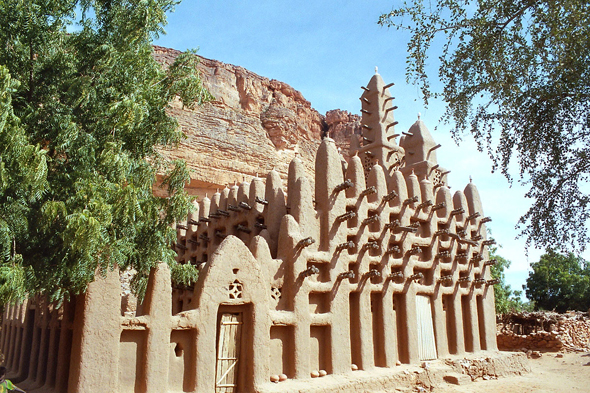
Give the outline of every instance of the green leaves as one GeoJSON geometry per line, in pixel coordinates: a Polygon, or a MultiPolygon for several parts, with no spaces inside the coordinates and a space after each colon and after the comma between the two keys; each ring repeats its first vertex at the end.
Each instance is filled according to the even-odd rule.
{"type": "Polygon", "coordinates": [[[137,270],[139,284],[159,260],[168,263],[180,284],[193,282],[197,272],[193,266],[178,267],[170,246],[176,235],[169,225],[184,218],[192,206],[183,188],[189,179],[187,166],[180,162],[165,162],[158,153],[158,147],[176,144],[183,136],[175,120],[166,113],[169,101],[178,96],[188,105],[212,99],[202,85],[196,69],[197,57],[192,53],[183,56],[166,71],[153,59],[151,39],[163,32],[167,12],[173,8],[175,1],[155,0],[74,1],[70,0],[6,0],[0,3],[0,118],[0,300],[4,293],[19,296],[27,292],[43,292],[54,300],[84,291],[96,273],[116,266],[137,270]],[[169,198],[153,197],[157,174],[161,175],[169,193],[169,198]],[[64,28],[76,24],[78,28],[68,32],[64,28]],[[83,15],[74,15],[78,6],[83,15]]]}
{"type": "Polygon", "coordinates": [[[38,146],[30,145],[21,126],[18,118],[14,115],[12,103],[12,95],[17,91],[19,83],[11,78],[6,67],[0,65],[0,302],[4,303],[17,300],[25,294],[25,270],[17,241],[27,233],[29,226],[27,215],[30,211],[31,205],[42,198],[46,186],[47,164],[45,152],[38,146]]]}
{"type": "Polygon", "coordinates": [[[539,261],[531,264],[532,269],[524,287],[527,297],[535,302],[536,307],[547,310],[554,310],[558,312],[564,312],[570,310],[587,311],[590,307],[590,267],[587,262],[571,253],[567,254],[562,254],[550,249],[542,256],[539,261]]]}
{"type": "Polygon", "coordinates": [[[506,284],[505,277],[505,270],[510,267],[512,262],[499,255],[497,247],[491,247],[489,258],[496,260],[496,264],[491,266],[491,275],[494,279],[498,279],[500,282],[494,285],[494,291],[496,314],[505,314],[511,312],[518,312],[531,307],[529,303],[525,304],[522,302],[521,298],[522,291],[512,289],[510,285],[506,284]]]}
{"type": "Polygon", "coordinates": [[[379,24],[409,29],[407,79],[419,84],[426,104],[431,97],[442,98],[448,105],[443,119],[453,124],[453,134],[457,140],[467,131],[474,136],[482,150],[486,149],[494,164],[494,170],[500,170],[511,181],[511,163],[517,164],[519,180],[530,187],[527,197],[531,198],[532,206],[518,223],[529,244],[565,248],[583,249],[590,239],[587,234],[589,192],[579,186],[587,182],[590,169],[587,158],[590,153],[590,48],[590,4],[577,0],[569,0],[560,2],[520,0],[515,1],[453,0],[431,3],[415,0],[380,17],[379,24]],[[432,89],[430,82],[434,71],[426,66],[431,56],[438,57],[438,75],[443,89],[432,89]]]}
{"type": "MultiPolygon", "coordinates": [[[[179,97],[182,102],[190,108],[196,105],[200,105],[213,100],[213,96],[205,89],[203,88],[200,80],[197,75],[190,71],[196,69],[198,62],[196,55],[197,50],[192,49],[178,56],[173,64],[168,68],[167,72],[166,83],[170,92],[179,97]]],[[[170,100],[174,97],[170,96],[170,100]]]]}

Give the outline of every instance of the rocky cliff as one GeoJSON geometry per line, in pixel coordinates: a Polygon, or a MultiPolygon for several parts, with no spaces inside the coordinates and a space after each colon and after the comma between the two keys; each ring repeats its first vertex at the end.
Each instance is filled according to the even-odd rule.
{"type": "MultiPolygon", "coordinates": [[[[264,175],[274,168],[286,179],[289,161],[298,153],[312,179],[315,154],[322,137],[328,133],[336,140],[346,157],[350,135],[360,132],[360,117],[341,110],[331,110],[324,116],[316,111],[300,92],[285,83],[260,76],[241,67],[200,57],[199,69],[205,86],[215,97],[214,101],[193,109],[184,108],[180,102],[171,103],[170,113],[176,117],[186,137],[177,148],[163,150],[164,154],[172,159],[180,158],[186,160],[192,172],[189,188],[191,194],[200,195],[244,179],[250,179],[258,173],[264,175]]],[[[181,53],[176,50],[154,46],[155,58],[166,67],[181,53]]]]}

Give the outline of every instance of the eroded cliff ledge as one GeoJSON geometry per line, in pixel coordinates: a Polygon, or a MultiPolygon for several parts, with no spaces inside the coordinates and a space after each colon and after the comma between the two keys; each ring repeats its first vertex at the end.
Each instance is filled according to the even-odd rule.
{"type": "MultiPolygon", "coordinates": [[[[164,149],[163,154],[172,159],[185,159],[192,172],[189,190],[191,194],[204,196],[206,192],[254,177],[257,173],[265,174],[274,168],[286,179],[289,161],[298,153],[309,175],[313,179],[313,169],[316,151],[323,135],[329,133],[342,149],[345,156],[348,151],[348,141],[352,133],[360,133],[360,117],[341,110],[331,110],[324,116],[316,111],[300,92],[285,83],[260,76],[241,67],[200,57],[199,69],[205,86],[215,97],[215,101],[193,109],[184,108],[180,102],[171,103],[170,113],[176,117],[186,137],[176,149],[164,149]]],[[[166,67],[182,52],[176,50],[155,46],[154,51],[155,58],[166,67]]]]}

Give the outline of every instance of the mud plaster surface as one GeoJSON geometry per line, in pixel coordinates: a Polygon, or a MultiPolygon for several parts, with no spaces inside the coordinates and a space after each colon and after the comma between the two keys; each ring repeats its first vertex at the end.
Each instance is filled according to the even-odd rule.
{"type": "MultiPolygon", "coordinates": [[[[519,378],[530,373],[531,369],[530,365],[532,361],[527,359],[523,353],[500,352],[492,353],[488,352],[477,355],[449,357],[422,363],[422,365],[401,365],[394,369],[378,368],[370,372],[358,371],[343,375],[330,375],[320,378],[322,383],[317,380],[289,380],[277,383],[269,383],[262,387],[261,393],[289,392],[324,393],[332,392],[349,393],[383,393],[406,392],[434,392],[447,393],[454,392],[457,385],[451,385],[444,381],[449,377],[456,377],[461,381],[463,390],[456,390],[460,392],[480,392],[479,387],[483,377],[494,378],[494,382],[500,383],[505,379],[519,378]],[[471,382],[472,378],[476,381],[471,382]]],[[[489,390],[488,392],[505,392],[502,390],[489,390]]],[[[510,392],[520,392],[518,389],[510,392]]]]}
{"type": "MultiPolygon", "coordinates": [[[[541,358],[528,360],[532,372],[519,375],[508,376],[494,380],[480,380],[460,386],[445,384],[435,388],[431,391],[438,393],[461,393],[465,392],[492,393],[534,393],[573,392],[590,392],[590,351],[580,353],[566,353],[563,358],[557,358],[555,353],[544,353],[541,358]]],[[[400,390],[386,390],[387,393],[400,390]]]]}

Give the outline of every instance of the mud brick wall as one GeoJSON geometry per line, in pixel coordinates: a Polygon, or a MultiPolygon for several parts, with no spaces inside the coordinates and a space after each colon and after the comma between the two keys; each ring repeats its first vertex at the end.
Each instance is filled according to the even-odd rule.
{"type": "MultiPolygon", "coordinates": [[[[299,154],[289,162],[286,179],[275,169],[263,177],[250,178],[195,201],[194,209],[183,221],[175,224],[178,237],[173,247],[179,263],[196,265],[200,272],[194,287],[173,286],[168,266],[162,262],[151,272],[144,302],[138,302],[121,283],[129,279],[115,269],[89,285],[88,290],[62,309],[40,302],[5,308],[0,342],[11,372],[27,391],[81,393],[102,391],[108,375],[108,391],[121,393],[182,392],[245,392],[292,391],[297,383],[305,386],[297,391],[324,392],[325,376],[363,376],[372,383],[385,369],[455,355],[493,353],[497,351],[494,288],[488,249],[495,241],[487,238],[486,223],[492,220],[485,216],[477,188],[473,182],[452,193],[446,182],[449,171],[439,166],[435,151],[440,148],[420,118],[406,132],[396,133],[394,98],[378,73],[363,87],[361,118],[362,135],[352,134],[348,162],[334,139],[323,138],[316,151],[312,178],[299,154]]],[[[339,385],[330,391],[343,391],[339,385]]]]}

